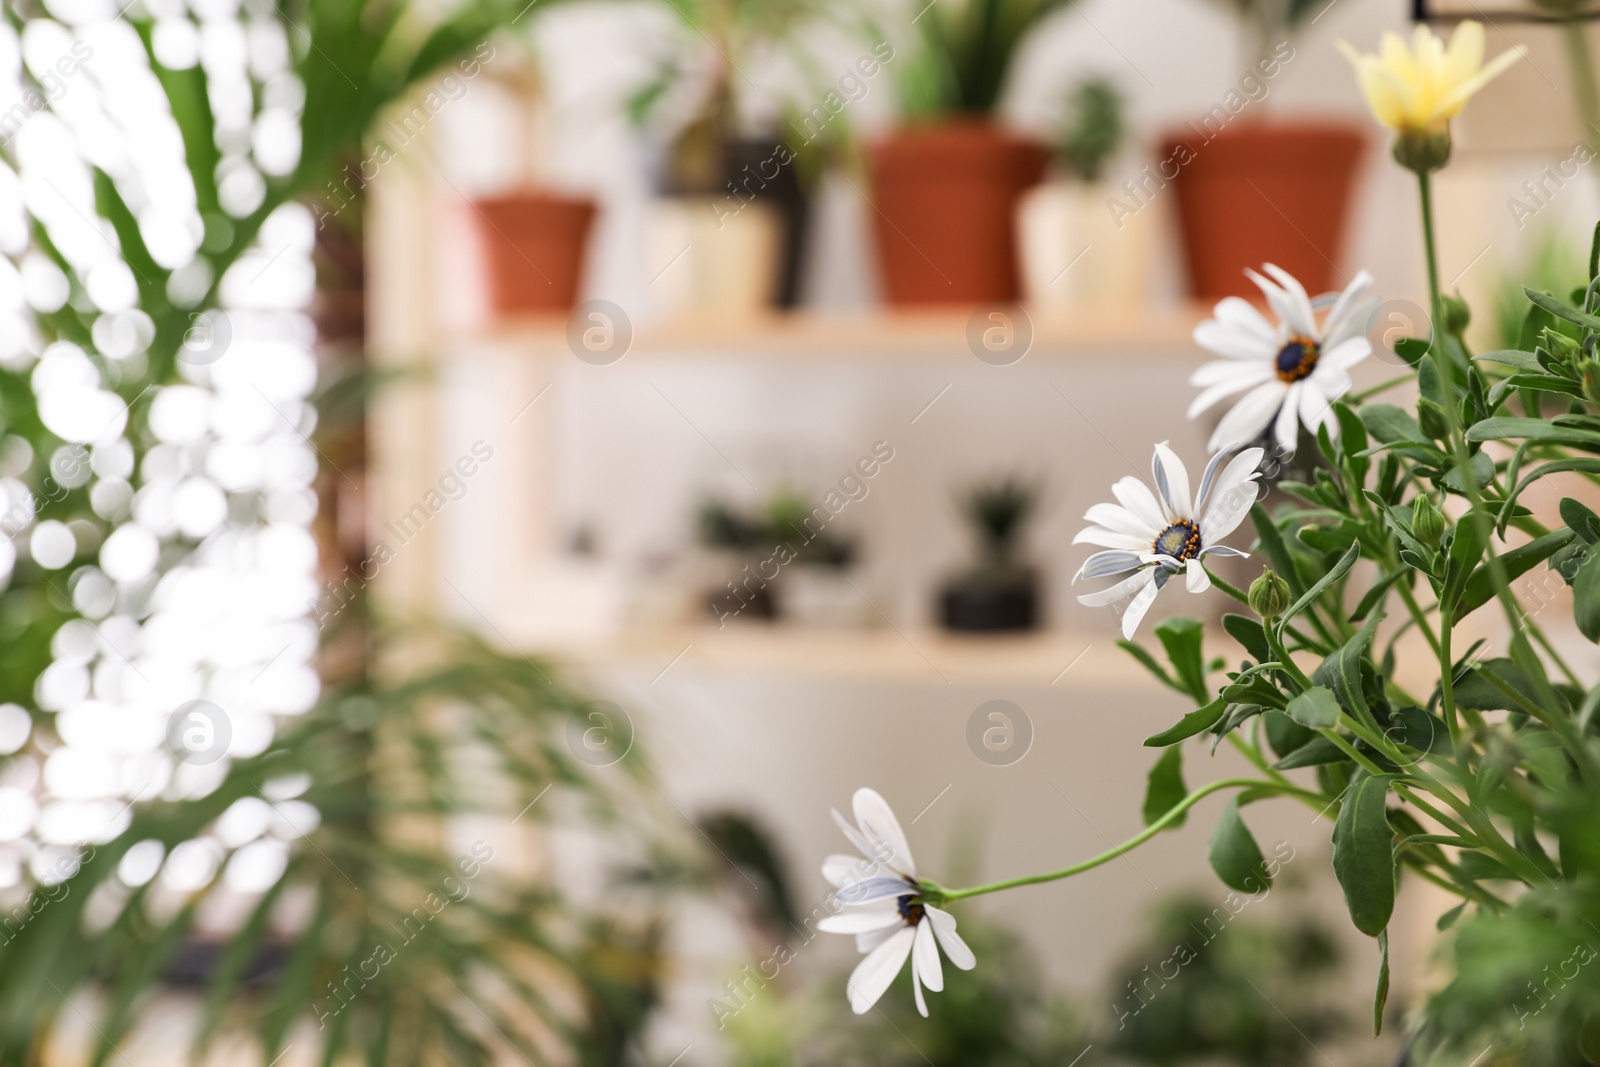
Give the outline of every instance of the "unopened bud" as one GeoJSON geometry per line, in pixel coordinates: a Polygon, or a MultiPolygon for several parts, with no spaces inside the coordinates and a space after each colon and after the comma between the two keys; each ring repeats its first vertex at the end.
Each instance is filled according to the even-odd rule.
{"type": "Polygon", "coordinates": [[[1424,396],[1418,399],[1418,424],[1424,434],[1432,440],[1445,440],[1449,435],[1449,423],[1443,407],[1424,396]]]}
{"type": "Polygon", "coordinates": [[[1291,600],[1291,591],[1286,581],[1274,573],[1271,568],[1264,568],[1262,574],[1250,586],[1247,599],[1250,607],[1257,615],[1266,620],[1272,619],[1282,614],[1289,607],[1291,600]]]}
{"type": "Polygon", "coordinates": [[[1450,158],[1452,144],[1448,125],[1441,124],[1436,129],[1401,131],[1394,142],[1393,155],[1397,162],[1408,169],[1420,174],[1443,168],[1450,158]]]}
{"type": "Polygon", "coordinates": [[[1445,527],[1445,517],[1426,494],[1419,494],[1414,498],[1412,510],[1412,531],[1416,539],[1431,549],[1437,548],[1441,541],[1445,527]]]}

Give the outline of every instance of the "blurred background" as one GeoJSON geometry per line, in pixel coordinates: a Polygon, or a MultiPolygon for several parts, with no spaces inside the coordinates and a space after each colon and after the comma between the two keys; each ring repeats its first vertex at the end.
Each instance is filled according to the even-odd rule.
{"type": "MultiPolygon", "coordinates": [[[[827,813],[870,784],[896,807],[925,873],[951,886],[1061,867],[1136,832],[1153,753],[1140,744],[1190,708],[1117,647],[1117,617],[1073,600],[1078,518],[1162,439],[1197,465],[1213,423],[1185,419],[1200,354],[1189,334],[1220,297],[1253,294],[1242,270],[1273,261],[1324,293],[1369,269],[1381,298],[1358,390],[1404,371],[1393,340],[1428,332],[1414,200],[1335,45],[1468,15],[1488,22],[1490,49],[1530,48],[1456,126],[1455,161],[1439,178],[1442,278],[1475,309],[1470,335],[1485,349],[1515,341],[1524,282],[1563,292],[1577,283],[1600,198],[1581,101],[1582,4],[1408,4],[1395,0],[531,0],[7,0],[0,40],[0,926],[0,1057],[13,1062],[739,1064],[1386,1064],[1433,973],[1427,951],[1441,899],[1408,884],[1386,1035],[1369,1037],[1373,943],[1347,931],[1327,868],[1331,819],[1251,808],[1254,833],[1285,871],[1261,900],[1230,894],[1205,865],[1204,818],[1080,879],[984,899],[959,912],[980,961],[917,1019],[903,977],[873,1013],[852,1017],[843,998],[852,946],[813,931],[828,891],[817,865],[846,845],[827,813]]],[[[1156,606],[1218,622],[1227,602],[1216,592],[1156,606]]],[[[1236,769],[1194,746],[1192,782],[1236,769]]]]}

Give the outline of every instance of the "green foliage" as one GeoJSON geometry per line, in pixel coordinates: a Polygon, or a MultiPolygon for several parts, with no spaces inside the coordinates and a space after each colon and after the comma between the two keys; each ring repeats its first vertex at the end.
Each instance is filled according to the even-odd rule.
{"type": "Polygon", "coordinates": [[[930,118],[948,115],[989,113],[997,106],[1015,52],[1029,32],[1064,4],[1065,0],[948,0],[928,6],[916,21],[921,48],[896,66],[903,108],[911,117],[930,118]]]}
{"type": "Polygon", "coordinates": [[[1307,917],[1279,923],[1258,919],[1240,906],[1192,895],[1163,905],[1137,946],[1127,954],[1111,987],[1114,1026],[1104,1043],[1106,1050],[1131,1062],[1168,1065],[1190,1062],[1224,1062],[1261,1067],[1292,1067],[1321,1062],[1315,1046],[1350,1029],[1347,1020],[1329,1003],[1342,958],[1332,934],[1307,917]]]}
{"type": "Polygon", "coordinates": [[[1127,135],[1124,99],[1113,81],[1105,78],[1090,78],[1079,83],[1067,99],[1064,118],[1058,129],[1057,153],[1076,178],[1089,183],[1101,180],[1106,166],[1122,147],[1127,135]]]}
{"type": "MultiPolygon", "coordinates": [[[[1340,434],[1318,434],[1318,457],[1252,511],[1257,551],[1285,589],[1258,582],[1250,595],[1221,586],[1252,612],[1224,617],[1221,635],[1170,620],[1156,631],[1166,663],[1142,648],[1126,646],[1164,685],[1190,699],[1192,710],[1146,744],[1167,747],[1204,732],[1239,749],[1264,777],[1239,780],[1211,838],[1211,864],[1226,884],[1242,888],[1261,854],[1239,814],[1243,807],[1280,795],[1334,816],[1332,866],[1356,929],[1379,940],[1374,1024],[1381,1024],[1389,983],[1388,930],[1403,883],[1420,878],[1460,896],[1463,905],[1446,918],[1456,931],[1457,977],[1430,1011],[1432,1044],[1472,1056],[1492,1042],[1511,1063],[1571,1064],[1582,1035],[1600,1049],[1600,978],[1563,974],[1560,995],[1538,990],[1539,1026],[1520,1027],[1486,1005],[1495,990],[1503,1001],[1512,975],[1528,981],[1599,936],[1573,926],[1574,916],[1594,915],[1599,864],[1600,690],[1574,671],[1543,628],[1560,622],[1548,608],[1570,594],[1573,630],[1600,643],[1600,518],[1586,503],[1600,460],[1600,287],[1592,280],[1569,298],[1532,288],[1524,292],[1521,329],[1508,347],[1475,357],[1462,336],[1471,317],[1459,302],[1447,308],[1446,332],[1435,342],[1401,346],[1420,395],[1415,409],[1343,399],[1332,406],[1340,434]],[[1494,607],[1502,619],[1472,622],[1487,638],[1468,643],[1459,631],[1463,618],[1494,607]],[[1541,921],[1561,930],[1560,944],[1524,932],[1541,921]],[[1202,646],[1218,639],[1229,643],[1219,659],[1202,646]]],[[[1152,771],[1145,813],[1177,804],[1175,755],[1152,771]]]]}

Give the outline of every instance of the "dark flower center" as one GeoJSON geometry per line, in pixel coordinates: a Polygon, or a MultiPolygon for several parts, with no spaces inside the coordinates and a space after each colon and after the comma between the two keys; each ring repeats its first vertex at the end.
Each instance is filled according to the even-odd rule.
{"type": "Polygon", "coordinates": [[[1181,520],[1169,526],[1158,535],[1153,546],[1155,552],[1182,561],[1197,557],[1202,547],[1202,541],[1198,524],[1191,520],[1181,520]]]}
{"type": "Polygon", "coordinates": [[[1319,346],[1315,340],[1299,336],[1292,336],[1280,350],[1276,357],[1276,373],[1280,380],[1290,383],[1298,381],[1308,376],[1315,368],[1319,354],[1319,346]]]}
{"type": "Polygon", "coordinates": [[[898,906],[900,914],[908,925],[915,925],[921,921],[926,911],[918,896],[908,894],[898,898],[898,906]]]}

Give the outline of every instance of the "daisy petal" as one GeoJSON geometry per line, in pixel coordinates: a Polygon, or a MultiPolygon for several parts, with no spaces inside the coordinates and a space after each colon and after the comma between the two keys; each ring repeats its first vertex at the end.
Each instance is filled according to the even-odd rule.
{"type": "Polygon", "coordinates": [[[899,873],[914,879],[916,875],[916,868],[906,838],[890,807],[881,795],[869,788],[860,788],[853,796],[853,810],[863,834],[875,843],[882,845],[882,851],[871,853],[887,866],[899,873]]]}
{"type": "Polygon", "coordinates": [[[1311,336],[1314,324],[1308,300],[1303,309],[1298,306],[1294,296],[1261,274],[1247,268],[1244,273],[1262,292],[1273,312],[1291,335],[1311,336]]]}
{"type": "Polygon", "coordinates": [[[914,927],[904,926],[867,955],[856,967],[847,983],[848,997],[854,1014],[863,1014],[875,1005],[900,971],[911,951],[915,935],[914,927]]]}
{"type": "Polygon", "coordinates": [[[1368,357],[1372,350],[1370,342],[1365,334],[1347,339],[1332,347],[1324,349],[1318,359],[1316,367],[1311,376],[1314,381],[1329,373],[1345,375],[1348,370],[1368,357]]]}
{"type": "Polygon", "coordinates": [[[876,862],[880,861],[873,851],[873,844],[855,827],[851,825],[837,809],[832,809],[832,815],[833,819],[852,845],[858,849],[869,861],[876,862]]]}
{"type": "Polygon", "coordinates": [[[915,1005],[920,1015],[924,1018],[929,1018],[929,1012],[921,982],[918,977],[918,970],[916,958],[917,950],[920,940],[914,943],[911,971],[915,1005]]]}
{"type": "Polygon", "coordinates": [[[1213,452],[1226,451],[1252,442],[1261,436],[1281,407],[1287,391],[1286,383],[1275,378],[1260,385],[1240,399],[1221,420],[1213,434],[1209,447],[1213,452]]]}
{"type": "Polygon", "coordinates": [[[911,887],[901,878],[893,877],[875,877],[839,889],[835,895],[841,903],[848,905],[859,905],[901,896],[911,891],[911,887]]]}
{"type": "Polygon", "coordinates": [[[1146,569],[1103,590],[1078,596],[1078,603],[1088,607],[1104,607],[1140,590],[1154,578],[1153,571],[1146,569]]]}
{"type": "Polygon", "coordinates": [[[927,921],[918,923],[913,956],[913,965],[922,982],[929,990],[940,992],[944,989],[941,964],[932,923],[927,921]]]}
{"type": "Polygon", "coordinates": [[[903,920],[897,908],[880,910],[847,911],[837,915],[825,917],[817,922],[816,927],[819,931],[841,934],[858,934],[874,932],[901,924],[903,920]]]}
{"type": "Polygon", "coordinates": [[[1262,319],[1262,325],[1268,332],[1264,336],[1251,331],[1242,330],[1214,319],[1198,323],[1191,336],[1198,346],[1229,361],[1265,361],[1275,357],[1279,345],[1262,319]]]}
{"type": "Polygon", "coordinates": [[[953,965],[962,970],[972,970],[976,965],[976,959],[970,949],[956,931],[956,920],[949,913],[930,905],[925,905],[925,914],[931,923],[938,942],[953,965]]]}
{"type": "Polygon", "coordinates": [[[1238,527],[1248,513],[1259,492],[1259,486],[1255,480],[1265,452],[1260,448],[1249,448],[1233,457],[1217,476],[1209,506],[1200,523],[1203,535],[1214,551],[1220,548],[1219,542],[1238,527]]]}
{"type": "Polygon", "coordinates": [[[858,883],[877,874],[880,865],[861,856],[853,856],[846,854],[835,854],[827,857],[822,864],[822,876],[837,889],[858,883]]]}
{"type": "Polygon", "coordinates": [[[1156,532],[1163,530],[1169,523],[1166,515],[1149,487],[1135,477],[1127,476],[1112,485],[1112,492],[1126,509],[1156,532]]]}
{"type": "Polygon", "coordinates": [[[1202,593],[1211,587],[1211,581],[1199,559],[1189,559],[1186,565],[1186,588],[1191,593],[1202,593]]]}
{"type": "Polygon", "coordinates": [[[1192,518],[1193,504],[1186,467],[1169,446],[1167,442],[1160,442],[1155,447],[1152,464],[1154,478],[1167,510],[1168,517],[1177,519],[1192,518]]]}
{"type": "Polygon", "coordinates": [[[1138,626],[1154,601],[1160,586],[1156,581],[1152,581],[1135,596],[1124,612],[1122,618],[1122,631],[1125,640],[1132,640],[1138,626]]]}
{"type": "Polygon", "coordinates": [[[1280,316],[1291,331],[1302,336],[1314,339],[1318,337],[1314,310],[1309,297],[1301,283],[1286,271],[1274,264],[1268,263],[1262,267],[1281,287],[1292,309],[1291,314],[1280,316]]]}
{"type": "Polygon", "coordinates": [[[1132,551],[1108,550],[1092,554],[1073,578],[1073,583],[1082,578],[1098,578],[1123,573],[1137,568],[1142,565],[1140,554],[1132,551]]]}
{"type": "Polygon", "coordinates": [[[1374,280],[1371,274],[1362,269],[1340,294],[1325,318],[1318,339],[1325,351],[1353,336],[1364,336],[1366,331],[1366,319],[1370,311],[1366,299],[1374,280]]]}
{"type": "Polygon", "coordinates": [[[1195,503],[1195,511],[1197,515],[1204,515],[1216,472],[1224,461],[1229,457],[1227,452],[1218,452],[1211,457],[1204,470],[1195,503]]]}
{"type": "Polygon", "coordinates": [[[1142,536],[1121,532],[1101,526],[1092,526],[1080,531],[1073,538],[1072,544],[1086,543],[1093,544],[1106,548],[1136,551],[1149,546],[1157,534],[1153,532],[1142,536]]]}
{"type": "Polygon", "coordinates": [[[855,935],[855,940],[857,951],[864,955],[871,952],[895,934],[898,929],[898,925],[892,925],[882,929],[855,935]]]}
{"type": "Polygon", "coordinates": [[[1208,546],[1202,549],[1200,556],[1216,555],[1228,558],[1249,558],[1250,553],[1227,546],[1218,545],[1216,546],[1208,546]]]}
{"type": "Polygon", "coordinates": [[[1255,306],[1241,297],[1234,296],[1225,298],[1213,307],[1215,321],[1240,333],[1256,338],[1270,346],[1274,355],[1280,340],[1280,330],[1267,320],[1255,306]]]}
{"type": "Polygon", "coordinates": [[[1298,383],[1301,389],[1300,402],[1300,417],[1305,426],[1314,434],[1323,425],[1328,428],[1330,436],[1336,438],[1338,434],[1338,424],[1329,399],[1313,380],[1308,379],[1298,383]]]}
{"type": "Polygon", "coordinates": [[[1241,365],[1232,376],[1201,391],[1188,408],[1186,417],[1192,419],[1213,406],[1220,400],[1272,379],[1276,376],[1272,365],[1264,363],[1259,365],[1241,365]]]}
{"type": "Polygon", "coordinates": [[[1152,539],[1161,529],[1145,523],[1127,509],[1117,504],[1101,503],[1093,506],[1085,513],[1084,520],[1121,532],[1137,535],[1146,540],[1152,539]]]}
{"type": "Polygon", "coordinates": [[[1299,407],[1305,384],[1303,380],[1289,386],[1275,420],[1274,435],[1280,449],[1285,453],[1295,452],[1298,442],[1298,423],[1299,407]]]}

